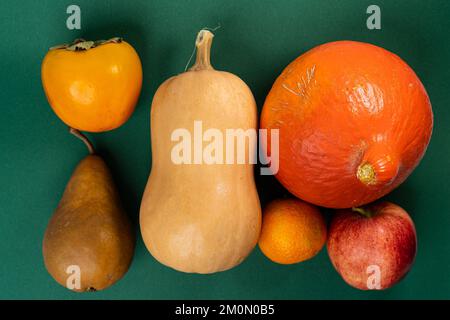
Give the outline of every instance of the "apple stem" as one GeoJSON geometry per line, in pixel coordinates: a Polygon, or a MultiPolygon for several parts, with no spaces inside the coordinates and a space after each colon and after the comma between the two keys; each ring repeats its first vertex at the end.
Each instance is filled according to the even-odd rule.
{"type": "Polygon", "coordinates": [[[367,218],[371,218],[373,215],[373,214],[370,210],[361,208],[354,207],[353,209],[352,207],[352,211],[356,212],[362,215],[367,218]]]}

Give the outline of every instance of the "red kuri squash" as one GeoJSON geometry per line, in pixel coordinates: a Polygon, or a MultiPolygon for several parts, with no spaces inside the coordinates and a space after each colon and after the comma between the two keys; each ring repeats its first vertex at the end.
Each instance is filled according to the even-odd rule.
{"type": "MultiPolygon", "coordinates": [[[[275,82],[265,102],[261,117],[261,128],[279,129],[279,170],[276,177],[291,193],[304,200],[324,207],[343,208],[358,206],[371,202],[388,193],[404,181],[417,165],[423,156],[430,139],[433,125],[433,116],[430,101],[423,85],[412,69],[398,56],[384,49],[371,44],[349,41],[339,41],[318,46],[299,57],[287,67],[275,82]]],[[[270,141],[266,147],[270,153],[270,141]]]]}

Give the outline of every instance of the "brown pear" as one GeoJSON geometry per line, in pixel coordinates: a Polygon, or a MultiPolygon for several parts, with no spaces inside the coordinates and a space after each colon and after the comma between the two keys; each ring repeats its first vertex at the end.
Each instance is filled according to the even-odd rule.
{"type": "Polygon", "coordinates": [[[128,270],[134,253],[135,239],[131,224],[121,205],[118,193],[109,170],[102,158],[94,153],[93,147],[86,137],[76,130],[71,129],[71,133],[75,135],[85,142],[90,152],[77,166],[68,183],[61,199],[47,227],[43,241],[43,255],[46,268],[53,278],[59,283],[69,289],[78,292],[102,290],[110,286],[120,279],[128,270]]]}

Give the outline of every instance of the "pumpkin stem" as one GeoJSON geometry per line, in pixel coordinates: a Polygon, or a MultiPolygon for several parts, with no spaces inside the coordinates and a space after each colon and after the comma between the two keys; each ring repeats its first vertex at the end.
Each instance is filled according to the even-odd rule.
{"type": "Polygon", "coordinates": [[[357,170],[357,178],[363,183],[367,185],[372,185],[376,183],[377,182],[376,178],[376,174],[374,169],[372,165],[369,163],[365,163],[361,165],[360,165],[357,170]]]}
{"type": "Polygon", "coordinates": [[[95,153],[95,151],[92,144],[87,137],[78,130],[70,127],[69,130],[69,132],[78,138],[82,141],[83,141],[86,146],[88,150],[91,155],[95,153]]]}
{"type": "Polygon", "coordinates": [[[210,70],[213,69],[210,62],[210,53],[212,42],[214,36],[213,33],[206,29],[202,29],[198,34],[196,40],[196,47],[197,51],[196,60],[195,64],[190,68],[190,71],[210,70]]]}
{"type": "Polygon", "coordinates": [[[366,150],[360,165],[357,169],[356,175],[360,182],[367,186],[375,186],[388,185],[396,179],[400,168],[400,163],[395,151],[384,143],[378,143],[373,145],[372,145],[366,150]]]}

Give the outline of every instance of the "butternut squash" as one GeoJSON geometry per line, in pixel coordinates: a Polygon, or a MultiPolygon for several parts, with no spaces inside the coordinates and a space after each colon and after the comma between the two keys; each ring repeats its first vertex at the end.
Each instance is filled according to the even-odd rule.
{"type": "Polygon", "coordinates": [[[140,212],[140,224],[142,236],[149,251],[159,262],[174,269],[185,272],[206,274],[227,270],[237,265],[247,257],[258,241],[261,225],[261,210],[253,174],[253,166],[249,160],[257,148],[251,148],[249,139],[245,139],[245,148],[251,149],[248,159],[244,164],[197,163],[177,164],[171,156],[175,145],[171,138],[176,129],[184,128],[189,132],[194,132],[195,122],[201,121],[204,131],[210,129],[219,130],[224,135],[228,129],[257,130],[257,111],[254,98],[248,86],[239,78],[231,73],[214,70],[210,63],[210,51],[213,35],[210,31],[200,30],[196,41],[197,53],[196,62],[190,70],[167,80],[159,87],[152,102],[151,111],[152,169],[142,200],[140,212]]]}

